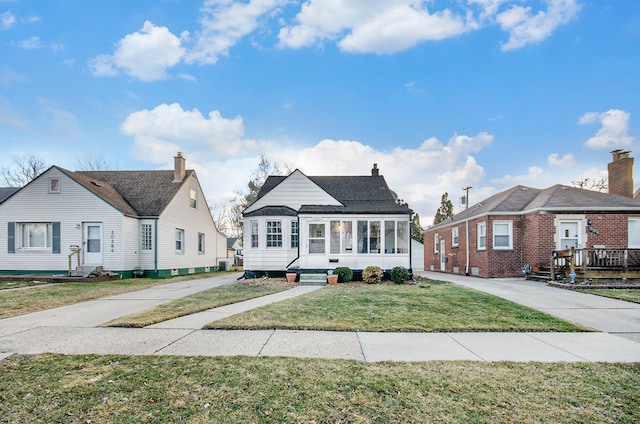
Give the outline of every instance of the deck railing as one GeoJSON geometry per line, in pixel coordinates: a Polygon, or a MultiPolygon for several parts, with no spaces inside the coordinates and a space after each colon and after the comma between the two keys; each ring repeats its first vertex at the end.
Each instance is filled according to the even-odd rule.
{"type": "Polygon", "coordinates": [[[556,279],[557,275],[561,275],[565,278],[571,278],[575,279],[578,274],[586,277],[590,275],[597,277],[605,276],[609,275],[613,277],[618,276],[622,277],[629,276],[640,278],[640,249],[592,247],[594,248],[573,248],[565,250],[553,251],[551,259],[551,275],[552,279],[556,279]]]}

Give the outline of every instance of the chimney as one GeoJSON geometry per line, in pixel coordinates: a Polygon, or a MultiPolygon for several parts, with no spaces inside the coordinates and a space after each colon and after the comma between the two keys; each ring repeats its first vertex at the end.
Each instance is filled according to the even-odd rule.
{"type": "Polygon", "coordinates": [[[612,162],[608,164],[608,191],[612,194],[616,194],[632,198],[634,193],[633,186],[633,169],[634,159],[629,156],[629,152],[620,149],[610,152],[613,156],[612,162]]]}
{"type": "Polygon", "coordinates": [[[186,161],[181,152],[178,152],[176,156],[174,156],[174,178],[173,182],[181,182],[185,175],[185,163],[186,161]]]}
{"type": "Polygon", "coordinates": [[[379,176],[379,170],[376,163],[374,163],[371,171],[371,175],[374,176],[379,176]]]}

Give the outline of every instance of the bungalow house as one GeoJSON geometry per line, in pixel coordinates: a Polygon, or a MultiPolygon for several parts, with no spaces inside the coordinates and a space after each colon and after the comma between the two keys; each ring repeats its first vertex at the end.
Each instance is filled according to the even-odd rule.
{"type": "Polygon", "coordinates": [[[43,273],[63,274],[80,267],[83,271],[99,268],[126,276],[137,275],[161,276],[178,275],[214,271],[226,254],[226,237],[216,229],[201,187],[194,170],[185,170],[185,158],[179,153],[174,157],[175,170],[133,171],[70,171],[53,165],[28,184],[10,194],[0,205],[0,274],[43,273]]]}
{"type": "Polygon", "coordinates": [[[375,164],[370,176],[307,176],[297,169],[288,176],[269,176],[258,194],[257,199],[243,211],[244,236],[243,241],[244,268],[246,276],[289,271],[304,273],[322,272],[339,267],[348,267],[357,272],[375,264],[385,271],[399,265],[411,270],[410,241],[410,221],[412,210],[397,203],[397,196],[392,192],[375,164]]]}
{"type": "Polygon", "coordinates": [[[487,278],[522,276],[524,267],[549,267],[553,252],[573,248],[640,248],[640,200],[634,199],[630,168],[633,162],[626,151],[613,151],[614,161],[609,164],[609,194],[562,185],[557,185],[544,189],[516,186],[492,196],[442,222],[427,229],[424,238],[425,269],[487,278]]]}

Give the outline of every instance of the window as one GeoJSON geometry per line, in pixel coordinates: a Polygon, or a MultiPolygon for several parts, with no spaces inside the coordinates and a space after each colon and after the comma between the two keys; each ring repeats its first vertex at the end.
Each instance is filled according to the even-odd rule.
{"type": "Polygon", "coordinates": [[[493,221],[493,249],[513,249],[512,240],[512,221],[493,221]]]}
{"type": "Polygon", "coordinates": [[[635,218],[628,218],[628,248],[640,248],[640,217],[635,218]]]}
{"type": "Polygon", "coordinates": [[[451,237],[452,235],[452,246],[458,246],[459,244],[459,238],[458,227],[454,227],[453,229],[452,227],[451,237]]]}
{"type": "Polygon", "coordinates": [[[141,251],[148,251],[152,250],[152,224],[141,224],[141,251]]]}
{"type": "Polygon", "coordinates": [[[477,248],[478,250],[482,250],[486,249],[486,222],[481,222],[477,224],[477,248]]]}
{"type": "Polygon", "coordinates": [[[198,253],[202,254],[205,253],[205,234],[203,233],[198,233],[198,253]]]}
{"type": "Polygon", "coordinates": [[[381,221],[357,221],[358,241],[358,253],[380,253],[381,243],[381,221]]]}
{"type": "Polygon", "coordinates": [[[291,224],[291,248],[295,248],[299,247],[299,225],[298,221],[292,221],[291,224]]]}
{"type": "Polygon", "coordinates": [[[59,193],[60,191],[60,182],[59,178],[49,178],[49,193],[59,193]]]}
{"type": "Polygon", "coordinates": [[[190,195],[189,203],[190,207],[194,209],[197,209],[197,193],[195,189],[191,188],[190,187],[189,197],[190,195]]]}
{"type": "Polygon", "coordinates": [[[250,222],[251,232],[251,247],[254,248],[258,248],[259,245],[258,240],[259,242],[259,237],[258,222],[256,221],[252,221],[250,222]]]}
{"type": "Polygon", "coordinates": [[[409,223],[406,221],[385,221],[385,253],[408,253],[408,233],[409,223]]]}
{"type": "Polygon", "coordinates": [[[309,224],[309,253],[325,253],[325,224],[309,224]]]}
{"type": "Polygon", "coordinates": [[[184,251],[184,230],[180,229],[176,229],[175,234],[175,247],[176,253],[183,253],[184,251]]]}
{"type": "Polygon", "coordinates": [[[434,253],[438,253],[439,251],[439,236],[436,232],[436,234],[434,234],[434,253]]]}
{"type": "Polygon", "coordinates": [[[20,225],[20,232],[21,236],[20,247],[24,249],[47,249],[52,247],[53,232],[51,223],[24,223],[20,225]]]}
{"type": "Polygon", "coordinates": [[[352,221],[331,221],[330,226],[331,230],[330,237],[330,254],[337,254],[352,253],[352,221]]]}
{"type": "Polygon", "coordinates": [[[266,247],[282,247],[282,228],[281,221],[267,221],[267,231],[266,229],[267,242],[266,247]]]}

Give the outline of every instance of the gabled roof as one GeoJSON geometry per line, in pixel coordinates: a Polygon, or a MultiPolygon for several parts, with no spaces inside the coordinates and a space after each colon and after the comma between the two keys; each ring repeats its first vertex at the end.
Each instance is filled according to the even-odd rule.
{"type": "MultiPolygon", "coordinates": [[[[313,205],[305,204],[299,209],[298,213],[333,213],[348,214],[371,213],[394,213],[403,214],[412,213],[411,209],[397,203],[397,195],[389,189],[383,176],[306,176],[310,180],[340,203],[342,205],[313,205]]],[[[259,191],[256,201],[262,198],[270,192],[281,183],[289,177],[285,176],[269,176],[259,191]]]]}
{"type": "Polygon", "coordinates": [[[640,200],[614,194],[604,193],[562,185],[555,185],[545,189],[539,189],[518,185],[494,195],[482,201],[455,215],[451,218],[430,228],[444,227],[452,223],[463,221],[485,215],[514,214],[518,215],[527,213],[544,211],[553,212],[625,212],[629,211],[640,213],[640,200]]]}
{"type": "Polygon", "coordinates": [[[124,214],[142,217],[152,217],[159,216],[169,203],[173,199],[187,177],[193,174],[194,170],[187,170],[185,178],[180,182],[174,183],[174,171],[170,170],[136,171],[78,171],[74,172],[61,168],[55,167],[124,214]]]}

